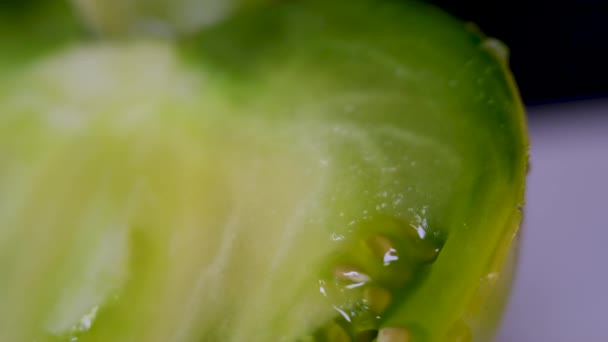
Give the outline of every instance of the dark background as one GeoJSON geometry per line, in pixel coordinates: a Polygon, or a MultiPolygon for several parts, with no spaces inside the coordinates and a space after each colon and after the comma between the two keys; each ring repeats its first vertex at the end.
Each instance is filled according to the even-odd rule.
{"type": "Polygon", "coordinates": [[[540,104],[550,102],[575,100],[608,96],[608,0],[567,0],[557,1],[539,0],[487,1],[464,0],[429,0],[464,20],[474,22],[488,35],[500,39],[508,45],[511,51],[511,66],[518,82],[524,101],[528,104],[540,104]]]}

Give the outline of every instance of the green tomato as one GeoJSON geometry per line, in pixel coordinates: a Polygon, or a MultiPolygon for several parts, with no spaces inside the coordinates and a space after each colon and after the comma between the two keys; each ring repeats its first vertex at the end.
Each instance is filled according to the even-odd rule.
{"type": "MultiPolygon", "coordinates": [[[[234,16],[199,33],[171,41],[143,38],[118,41],[87,41],[84,36],[67,32],[55,45],[20,51],[0,59],[0,162],[0,341],[160,342],[241,341],[360,341],[399,342],[486,341],[491,338],[510,277],[504,266],[520,221],[527,161],[527,142],[523,110],[500,44],[429,5],[412,1],[370,0],[308,1],[278,3],[234,16]]],[[[20,31],[19,39],[38,41],[39,37],[18,29],[0,36],[3,40],[20,31]]]]}

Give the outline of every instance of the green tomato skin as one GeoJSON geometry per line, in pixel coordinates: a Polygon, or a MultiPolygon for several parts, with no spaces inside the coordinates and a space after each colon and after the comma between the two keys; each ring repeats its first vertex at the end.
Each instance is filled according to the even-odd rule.
{"type": "Polygon", "coordinates": [[[89,42],[75,26],[50,24],[63,34],[50,44],[44,35],[13,28],[0,30],[0,39],[13,45],[13,53],[0,57],[0,71],[7,76],[0,86],[0,275],[0,340],[43,339],[50,335],[87,341],[185,341],[265,341],[305,336],[338,315],[318,292],[319,270],[336,266],[338,252],[378,273],[358,242],[371,234],[393,234],[386,217],[415,225],[420,238],[442,245],[437,259],[417,273],[411,287],[394,293],[390,309],[381,316],[379,328],[406,328],[414,342],[441,342],[471,334],[474,341],[486,341],[492,334],[487,305],[508,273],[501,273],[521,218],[528,142],[522,105],[506,65],[492,41],[433,7],[413,1],[310,1],[284,2],[239,15],[175,42],[141,38],[120,42],[89,42]],[[232,261],[215,262],[225,230],[233,227],[239,249],[232,247],[232,261]],[[205,278],[206,270],[222,266],[227,270],[222,277],[205,278]],[[16,38],[45,43],[33,48],[20,48],[16,38]],[[5,307],[26,307],[13,313],[21,323],[13,324],[5,307]],[[211,285],[207,298],[200,279],[211,285]],[[24,291],[36,294],[27,300],[24,291]],[[280,254],[283,263],[272,262],[280,254]]]}

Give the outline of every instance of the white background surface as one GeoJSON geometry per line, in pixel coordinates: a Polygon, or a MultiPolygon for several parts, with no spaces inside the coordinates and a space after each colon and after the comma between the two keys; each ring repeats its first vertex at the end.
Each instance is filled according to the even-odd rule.
{"type": "Polygon", "coordinates": [[[529,126],[531,137],[531,170],[528,178],[527,199],[519,265],[512,295],[497,342],[608,342],[608,101],[593,101],[529,108],[529,126]]]}

